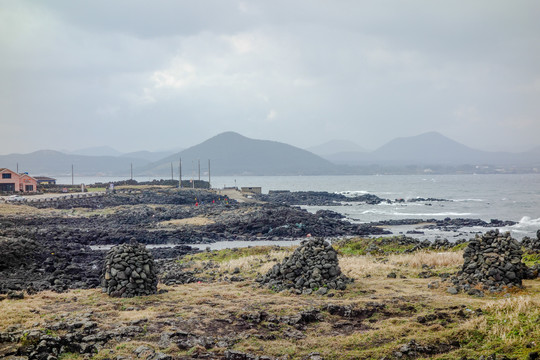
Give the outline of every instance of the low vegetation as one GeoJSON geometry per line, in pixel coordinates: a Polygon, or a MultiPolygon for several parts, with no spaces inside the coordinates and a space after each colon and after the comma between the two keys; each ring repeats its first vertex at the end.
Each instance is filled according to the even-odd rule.
{"type": "MultiPolygon", "coordinates": [[[[96,348],[93,359],[109,359],[119,356],[134,357],[134,351],[141,345],[179,358],[223,356],[226,347],[246,353],[300,360],[318,352],[323,359],[380,359],[384,358],[477,359],[494,353],[517,359],[528,359],[529,354],[540,351],[540,280],[524,280],[524,288],[508,294],[489,294],[481,298],[464,294],[450,295],[438,274],[457,272],[463,261],[461,251],[420,251],[405,253],[406,247],[386,246],[387,255],[366,254],[365,249],[373,240],[354,239],[338,242],[340,266],[345,274],[356,279],[345,291],[331,291],[330,296],[308,295],[294,295],[288,292],[276,293],[270,289],[259,286],[252,280],[292,253],[294,248],[270,246],[202,252],[179,260],[187,269],[199,269],[201,277],[214,280],[174,286],[159,285],[162,294],[127,299],[110,298],[97,289],[72,291],[61,294],[46,292],[26,296],[24,300],[5,300],[1,302],[0,333],[17,329],[49,329],[51,323],[88,316],[103,330],[138,324],[143,330],[130,341],[126,339],[111,340],[102,348],[96,348]],[[186,332],[185,338],[197,341],[178,340],[165,344],[160,341],[163,333],[186,332]],[[430,289],[427,285],[434,281],[442,282],[440,287],[430,289]],[[312,315],[297,321],[291,320],[306,312],[312,315]],[[232,273],[240,279],[231,281],[232,273]]],[[[61,359],[84,359],[83,355],[71,353],[62,355],[61,359]]],[[[56,331],[53,336],[61,336],[63,331],[56,331]]],[[[538,262],[532,255],[527,261],[538,262]]]]}

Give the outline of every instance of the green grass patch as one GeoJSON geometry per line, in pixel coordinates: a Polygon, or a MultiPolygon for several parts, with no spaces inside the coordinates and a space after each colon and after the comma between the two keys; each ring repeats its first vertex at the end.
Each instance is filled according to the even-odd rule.
{"type": "Polygon", "coordinates": [[[532,253],[526,252],[528,253],[524,253],[522,257],[522,262],[526,264],[526,265],[530,267],[535,265],[540,264],[540,253],[532,253]]]}
{"type": "Polygon", "coordinates": [[[525,359],[530,352],[536,351],[540,351],[540,343],[535,339],[540,339],[540,309],[538,306],[538,302],[531,297],[518,297],[507,299],[501,299],[484,309],[484,313],[475,326],[460,337],[463,348],[474,350],[476,353],[489,354],[496,352],[520,359],[525,359]]]}
{"type": "Polygon", "coordinates": [[[57,358],[60,360],[76,360],[84,358],[82,356],[82,355],[74,353],[63,353],[57,358]]]}
{"type": "Polygon", "coordinates": [[[340,254],[349,256],[373,254],[400,254],[415,247],[411,244],[400,244],[402,237],[398,236],[395,237],[364,238],[358,238],[341,240],[335,243],[334,242],[334,247],[340,254]]]}
{"type": "Polygon", "coordinates": [[[458,251],[464,250],[469,244],[469,242],[464,242],[466,243],[463,243],[456,245],[449,249],[449,251],[457,252],[458,251]]]}

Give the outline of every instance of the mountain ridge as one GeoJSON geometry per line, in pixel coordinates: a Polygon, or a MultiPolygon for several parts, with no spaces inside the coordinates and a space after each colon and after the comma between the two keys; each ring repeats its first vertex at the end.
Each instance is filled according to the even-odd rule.
{"type": "Polygon", "coordinates": [[[101,175],[108,176],[126,176],[130,174],[130,168],[133,164],[135,175],[170,176],[170,165],[173,164],[174,172],[178,174],[178,161],[182,158],[184,174],[193,173],[200,159],[203,173],[208,171],[207,160],[211,160],[211,175],[326,175],[388,173],[408,173],[407,166],[416,166],[416,171],[422,167],[428,168],[436,167],[443,172],[464,171],[456,168],[463,165],[470,172],[479,166],[483,168],[490,167],[492,172],[498,172],[495,167],[504,166],[511,170],[530,172],[537,172],[540,167],[540,146],[522,153],[493,152],[477,150],[453,140],[437,132],[430,132],[408,137],[395,138],[371,152],[342,152],[325,158],[294,146],[276,141],[252,139],[237,133],[229,131],[214,136],[196,145],[170,155],[170,152],[153,152],[143,151],[130,153],[119,156],[93,156],[69,154],[54,150],[40,150],[26,154],[18,153],[0,156],[0,167],[15,169],[19,164],[19,171],[27,171],[34,175],[56,176],[70,174],[72,163],[77,174],[91,176],[101,175]]]}
{"type": "Polygon", "coordinates": [[[455,166],[464,165],[503,165],[508,166],[539,165],[540,161],[535,155],[540,151],[540,147],[535,148],[528,152],[514,153],[478,150],[458,142],[437,132],[432,131],[413,136],[394,138],[373,151],[365,153],[348,153],[336,154],[330,159],[335,163],[356,166],[378,165],[391,166],[424,165],[422,166],[433,165],[455,166]]]}
{"type": "Polygon", "coordinates": [[[146,163],[144,160],[133,158],[126,158],[110,156],[92,156],[68,154],[54,150],[39,150],[26,154],[20,154],[0,155],[0,167],[6,167],[12,169],[16,169],[18,164],[19,171],[24,172],[28,172],[32,175],[36,176],[40,175],[53,176],[57,176],[71,173],[71,168],[73,164],[75,173],[85,175],[94,175],[98,174],[110,176],[120,174],[130,174],[130,165],[141,166],[146,163]]]}
{"type": "Polygon", "coordinates": [[[348,152],[367,152],[369,151],[353,141],[345,140],[334,139],[321,144],[305,148],[305,150],[309,151],[324,158],[325,158],[334,154],[348,152]]]}
{"type": "Polygon", "coordinates": [[[211,162],[211,172],[226,175],[311,175],[327,173],[336,173],[337,169],[336,165],[320,157],[305,150],[281,142],[266,140],[251,139],[237,133],[229,131],[217,135],[198,144],[138,170],[144,172],[157,172],[170,171],[170,163],[177,164],[182,157],[182,164],[193,162],[203,161],[203,168],[207,168],[205,163],[209,158],[211,162]]]}

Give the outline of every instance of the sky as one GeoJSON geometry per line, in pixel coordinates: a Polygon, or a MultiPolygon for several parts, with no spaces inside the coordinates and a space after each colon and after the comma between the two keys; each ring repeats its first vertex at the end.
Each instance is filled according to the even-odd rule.
{"type": "Polygon", "coordinates": [[[224,131],[235,131],[251,138],[280,141],[304,148],[335,139],[351,140],[365,148],[374,149],[395,138],[436,131],[473,148],[494,151],[526,151],[540,144],[540,1],[464,0],[450,1],[418,0],[330,1],[308,0],[237,1],[227,0],[184,1],[162,0],[127,0],[59,1],[0,0],[0,154],[25,153],[41,149],[72,150],[96,146],[110,146],[119,151],[163,150],[193,146],[224,131]]]}

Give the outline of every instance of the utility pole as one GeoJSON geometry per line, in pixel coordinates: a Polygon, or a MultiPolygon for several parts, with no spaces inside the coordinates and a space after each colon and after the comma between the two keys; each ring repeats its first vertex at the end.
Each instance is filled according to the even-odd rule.
{"type": "Polygon", "coordinates": [[[180,156],[179,163],[179,188],[182,188],[182,161],[180,156]]]}
{"type": "Polygon", "coordinates": [[[71,167],[72,173],[72,185],[74,185],[74,167],[72,163],[71,167]]]}
{"type": "Polygon", "coordinates": [[[131,171],[130,172],[131,176],[131,180],[133,180],[133,165],[131,162],[131,171]]]}
{"type": "Polygon", "coordinates": [[[17,161],[17,172],[16,170],[17,174],[19,174],[19,165],[17,161]]]}
{"type": "Polygon", "coordinates": [[[209,190],[211,187],[211,176],[210,163],[210,159],[208,159],[208,174],[209,190]]]}
{"type": "Polygon", "coordinates": [[[173,171],[173,164],[171,161],[171,180],[174,180],[173,171]]]}
{"type": "Polygon", "coordinates": [[[200,173],[200,158],[198,161],[198,178],[199,182],[201,180],[200,173]]]}

